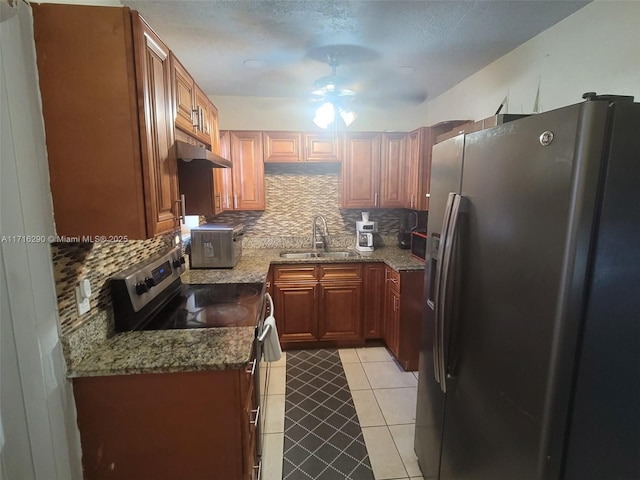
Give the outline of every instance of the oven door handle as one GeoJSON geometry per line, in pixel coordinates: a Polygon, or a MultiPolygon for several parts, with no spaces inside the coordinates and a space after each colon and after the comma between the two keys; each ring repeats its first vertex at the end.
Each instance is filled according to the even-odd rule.
{"type": "Polygon", "coordinates": [[[258,341],[261,343],[265,342],[264,341],[268,335],[272,327],[268,324],[266,324],[263,330],[261,335],[258,337],[258,341]]]}
{"type": "Polygon", "coordinates": [[[266,292],[265,295],[267,300],[269,304],[269,314],[270,316],[274,316],[274,306],[272,298],[270,294],[271,293],[266,292]]]}

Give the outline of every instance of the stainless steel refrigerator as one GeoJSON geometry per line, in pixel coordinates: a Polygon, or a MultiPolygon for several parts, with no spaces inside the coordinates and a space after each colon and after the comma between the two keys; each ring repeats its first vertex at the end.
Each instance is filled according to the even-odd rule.
{"type": "Polygon", "coordinates": [[[640,479],[640,105],[631,98],[589,95],[583,103],[528,117],[470,135],[462,135],[433,146],[424,307],[414,448],[425,478],[491,480],[556,479],[640,479]]]}

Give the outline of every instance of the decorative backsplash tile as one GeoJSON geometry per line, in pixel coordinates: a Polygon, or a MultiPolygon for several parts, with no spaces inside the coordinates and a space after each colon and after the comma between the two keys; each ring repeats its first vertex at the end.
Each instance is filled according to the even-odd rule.
{"type": "MultiPolygon", "coordinates": [[[[266,208],[264,212],[246,211],[228,212],[206,219],[213,223],[244,223],[246,235],[244,246],[250,246],[263,237],[278,237],[306,238],[310,239],[313,215],[322,214],[326,219],[330,237],[337,239],[346,236],[355,236],[355,222],[361,219],[361,210],[340,209],[340,164],[304,164],[286,165],[266,164],[265,169],[265,182],[266,208]]],[[[378,222],[379,235],[383,237],[396,235],[399,228],[402,209],[370,209],[370,220],[378,222]]],[[[303,248],[308,245],[295,245],[303,248]]]]}
{"type": "Polygon", "coordinates": [[[84,243],[51,243],[51,249],[62,337],[82,325],[88,323],[106,311],[112,320],[111,298],[108,283],[110,276],[173,246],[175,234],[169,233],[149,240],[118,242],[84,243]],[[91,311],[79,317],[76,307],[75,289],[80,279],[88,279],[92,285],[91,311]]]}

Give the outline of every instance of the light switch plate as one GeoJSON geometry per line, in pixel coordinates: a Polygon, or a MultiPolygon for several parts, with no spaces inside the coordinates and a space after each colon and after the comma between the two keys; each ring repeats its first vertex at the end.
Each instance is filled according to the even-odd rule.
{"type": "Polygon", "coordinates": [[[90,309],[90,297],[83,297],[79,286],[76,286],[75,291],[76,297],[76,301],[78,313],[80,315],[87,313],[90,309]]]}

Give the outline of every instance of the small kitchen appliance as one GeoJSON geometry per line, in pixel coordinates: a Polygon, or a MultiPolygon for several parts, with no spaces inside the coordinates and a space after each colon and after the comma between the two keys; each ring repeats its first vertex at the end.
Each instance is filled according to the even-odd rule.
{"type": "Polygon", "coordinates": [[[400,226],[398,234],[398,246],[402,249],[407,249],[411,248],[412,232],[417,231],[422,231],[426,232],[428,212],[410,210],[406,210],[400,217],[400,226]]]}
{"type": "Polygon", "coordinates": [[[362,221],[356,221],[356,250],[361,253],[369,253],[374,251],[374,238],[373,234],[378,232],[378,223],[369,220],[369,212],[362,212],[362,221]]]}
{"type": "Polygon", "coordinates": [[[204,224],[191,229],[190,260],[190,267],[195,269],[204,268],[232,268],[237,264],[241,257],[242,253],[242,237],[244,234],[244,225],[212,224],[204,224]]]}

